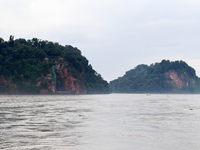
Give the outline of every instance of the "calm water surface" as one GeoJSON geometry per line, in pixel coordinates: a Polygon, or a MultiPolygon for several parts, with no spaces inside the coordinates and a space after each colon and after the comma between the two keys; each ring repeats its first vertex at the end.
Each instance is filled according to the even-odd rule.
{"type": "Polygon", "coordinates": [[[3,150],[134,150],[200,150],[200,95],[170,95],[122,94],[110,94],[108,95],[91,95],[71,96],[67,95],[43,96],[0,96],[0,149],[3,150]]]}

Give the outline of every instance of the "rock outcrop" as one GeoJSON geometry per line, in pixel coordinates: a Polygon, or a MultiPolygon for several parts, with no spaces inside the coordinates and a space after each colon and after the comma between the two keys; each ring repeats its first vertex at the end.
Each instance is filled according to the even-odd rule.
{"type": "Polygon", "coordinates": [[[78,74],[77,78],[73,77],[72,73],[69,71],[68,64],[67,62],[64,62],[62,58],[57,59],[63,61],[59,62],[56,61],[55,67],[56,81],[51,67],[46,75],[43,74],[45,73],[42,73],[40,78],[38,78],[37,88],[38,87],[43,87],[40,91],[41,94],[49,93],[66,94],[86,94],[87,92],[84,82],[83,83],[82,73],[78,74]]]}
{"type": "Polygon", "coordinates": [[[173,70],[170,70],[169,73],[170,78],[173,80],[173,87],[176,87],[174,88],[180,89],[184,86],[188,86],[188,81],[187,84],[184,84],[184,80],[183,82],[179,77],[177,72],[173,70]]]}

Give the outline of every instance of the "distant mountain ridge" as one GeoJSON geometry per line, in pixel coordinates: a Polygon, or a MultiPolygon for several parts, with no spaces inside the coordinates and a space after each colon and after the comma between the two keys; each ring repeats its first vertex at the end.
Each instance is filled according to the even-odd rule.
{"type": "Polygon", "coordinates": [[[109,85],[113,92],[118,93],[200,93],[200,80],[196,75],[195,70],[191,67],[185,62],[181,60],[182,61],[175,61],[163,60],[159,63],[151,64],[150,66],[142,64],[126,72],[126,73],[123,77],[119,77],[118,79],[111,81],[109,85]]]}
{"type": "Polygon", "coordinates": [[[92,67],[87,59],[82,55],[80,50],[75,47],[69,45],[63,46],[59,44],[48,41],[40,40],[36,38],[29,40],[22,39],[22,38],[14,40],[14,36],[10,36],[9,41],[4,41],[4,39],[0,38],[0,94],[51,94],[55,93],[60,94],[80,94],[103,93],[110,93],[108,84],[92,67]]]}

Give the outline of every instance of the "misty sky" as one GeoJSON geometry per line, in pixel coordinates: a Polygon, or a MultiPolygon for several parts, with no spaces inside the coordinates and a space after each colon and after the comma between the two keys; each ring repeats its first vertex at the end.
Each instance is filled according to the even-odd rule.
{"type": "Polygon", "coordinates": [[[63,45],[71,45],[80,49],[82,53],[89,61],[97,72],[101,74],[104,79],[108,81],[115,79],[123,75],[127,71],[134,68],[139,64],[148,64],[159,62],[163,59],[176,60],[184,60],[197,71],[197,75],[200,76],[200,0],[0,0],[0,37],[7,41],[10,35],[14,35],[15,39],[20,38],[31,39],[35,37],[39,39],[57,42],[63,45]]]}

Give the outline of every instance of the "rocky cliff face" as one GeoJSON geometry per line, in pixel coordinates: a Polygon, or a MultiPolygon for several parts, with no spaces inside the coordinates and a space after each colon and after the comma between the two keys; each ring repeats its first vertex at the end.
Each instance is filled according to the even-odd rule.
{"type": "Polygon", "coordinates": [[[195,81],[194,78],[189,78],[189,76],[185,73],[184,73],[180,75],[178,75],[178,73],[174,70],[169,70],[168,74],[170,79],[172,80],[171,84],[174,89],[175,90],[182,89],[183,87],[187,87],[189,86],[189,82],[191,79],[193,85],[194,83],[195,85],[195,81]]]}
{"type": "Polygon", "coordinates": [[[82,73],[79,73],[76,78],[75,78],[69,70],[67,62],[61,61],[63,62],[56,62],[55,67],[55,71],[56,77],[55,76],[52,69],[53,69],[52,67],[49,69],[48,74],[44,75],[44,73],[42,73],[40,78],[38,78],[37,88],[38,87],[42,87],[42,89],[40,91],[41,94],[49,93],[68,94],[86,94],[87,92],[82,76],[82,73]],[[55,79],[55,77],[56,78],[56,82],[55,79]]]}
{"type": "MultiPolygon", "coordinates": [[[[30,94],[28,90],[24,90],[25,86],[27,86],[27,88],[32,88],[38,91],[39,89],[39,93],[42,94],[56,93],[59,94],[86,94],[87,92],[85,84],[83,80],[82,75],[84,73],[80,73],[76,74],[76,77],[73,76],[68,67],[68,63],[63,61],[59,61],[58,63],[56,60],[55,69],[55,76],[53,72],[53,67],[50,67],[46,73],[42,72],[40,77],[37,80],[35,84],[31,84],[30,81],[25,80],[19,84],[16,84],[2,76],[0,78],[0,87],[1,91],[0,92],[6,94],[30,94]],[[23,92],[20,90],[23,85],[23,92]]],[[[47,62],[48,64],[48,60],[44,60],[47,62]]]]}

